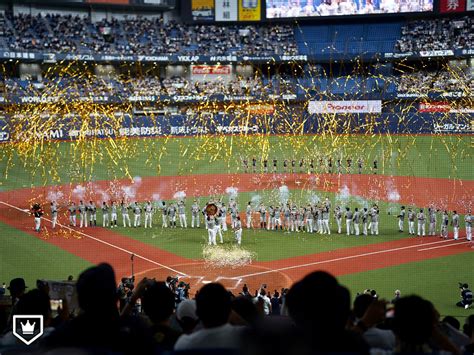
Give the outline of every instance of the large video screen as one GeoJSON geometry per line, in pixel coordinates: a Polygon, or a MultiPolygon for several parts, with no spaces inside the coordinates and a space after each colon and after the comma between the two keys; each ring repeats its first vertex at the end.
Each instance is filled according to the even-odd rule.
{"type": "Polygon", "coordinates": [[[275,18],[323,17],[332,16],[362,15],[379,14],[411,13],[414,12],[426,12],[433,11],[433,0],[266,0],[266,17],[270,19],[275,18]]]}

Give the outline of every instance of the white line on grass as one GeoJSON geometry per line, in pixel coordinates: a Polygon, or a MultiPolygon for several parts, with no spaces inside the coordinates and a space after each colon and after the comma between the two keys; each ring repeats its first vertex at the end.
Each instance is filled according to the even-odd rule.
{"type": "MultiPolygon", "coordinates": [[[[61,227],[79,234],[83,236],[113,248],[117,249],[130,255],[134,255],[136,257],[171,271],[183,276],[189,276],[186,274],[181,272],[162,264],[147,258],[129,250],[120,247],[105,241],[99,239],[75,229],[69,227],[58,222],[56,224],[61,227]]],[[[0,203],[4,205],[17,210],[27,214],[31,213],[27,210],[21,209],[15,206],[0,200],[0,203]]],[[[42,219],[51,222],[49,219],[42,217],[42,219]]]]}
{"type": "MultiPolygon", "coordinates": [[[[379,254],[387,253],[405,249],[416,248],[420,247],[420,245],[412,245],[403,247],[388,249],[371,252],[353,255],[337,258],[326,260],[318,261],[310,263],[290,266],[282,268],[259,272],[234,277],[234,279],[242,279],[248,277],[258,276],[275,272],[279,272],[294,269],[303,268],[311,266],[323,264],[352,259],[379,254]]],[[[429,243],[424,244],[426,245],[431,245],[448,242],[445,240],[440,241],[429,243]]]]}
{"type": "Polygon", "coordinates": [[[434,249],[441,248],[449,247],[464,244],[471,243],[471,241],[467,241],[463,242],[456,242],[452,244],[446,245],[438,246],[427,248],[425,248],[417,250],[418,252],[430,250],[434,249]]]}

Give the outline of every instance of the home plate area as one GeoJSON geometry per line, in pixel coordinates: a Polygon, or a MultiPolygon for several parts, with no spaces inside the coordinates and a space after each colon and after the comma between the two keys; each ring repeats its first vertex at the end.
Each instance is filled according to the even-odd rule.
{"type": "Polygon", "coordinates": [[[235,294],[241,291],[241,289],[246,283],[251,293],[259,289],[264,284],[271,285],[273,289],[279,290],[282,288],[286,288],[290,287],[293,281],[289,276],[282,272],[271,272],[271,269],[262,266],[252,265],[251,264],[243,267],[234,268],[228,267],[213,267],[203,262],[192,262],[194,263],[171,265],[169,267],[179,271],[183,274],[177,275],[172,273],[166,268],[158,268],[152,269],[136,274],[137,282],[143,277],[152,278],[159,280],[164,280],[169,276],[178,277],[179,281],[183,281],[190,284],[191,287],[190,292],[192,295],[205,284],[213,282],[219,282],[235,294]]]}

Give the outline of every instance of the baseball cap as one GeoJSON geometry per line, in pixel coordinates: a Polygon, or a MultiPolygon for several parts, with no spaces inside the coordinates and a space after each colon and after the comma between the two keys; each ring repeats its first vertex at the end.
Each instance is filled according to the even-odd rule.
{"type": "Polygon", "coordinates": [[[27,288],[25,281],[23,278],[16,278],[11,280],[8,288],[6,289],[14,291],[19,290],[23,290],[27,288]]]}
{"type": "Polygon", "coordinates": [[[196,304],[195,300],[185,300],[178,304],[176,315],[176,316],[178,320],[182,320],[183,318],[188,317],[194,320],[195,320],[199,319],[196,313],[196,304]]]}

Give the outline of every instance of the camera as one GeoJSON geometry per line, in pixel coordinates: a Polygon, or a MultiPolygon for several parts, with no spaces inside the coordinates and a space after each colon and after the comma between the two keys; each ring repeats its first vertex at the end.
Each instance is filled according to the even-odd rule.
{"type": "Polygon", "coordinates": [[[135,278],[133,277],[128,278],[124,277],[121,280],[121,282],[122,286],[131,290],[135,289],[134,288],[134,284],[135,278]]]}

